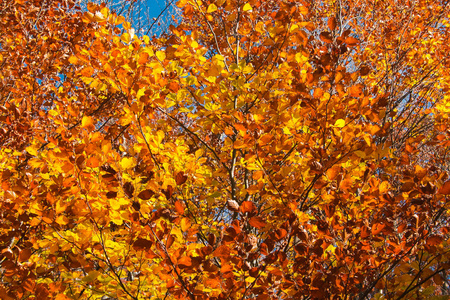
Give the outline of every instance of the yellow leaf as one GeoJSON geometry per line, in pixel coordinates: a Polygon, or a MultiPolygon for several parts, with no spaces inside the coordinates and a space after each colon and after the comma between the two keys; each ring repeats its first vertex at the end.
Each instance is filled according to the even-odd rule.
{"type": "Polygon", "coordinates": [[[215,4],[211,4],[208,6],[207,13],[211,13],[217,10],[217,6],[215,4]]]}
{"type": "Polygon", "coordinates": [[[165,53],[161,51],[157,51],[156,53],[156,57],[159,59],[157,60],[164,61],[166,57],[165,53]]]}
{"type": "MultiPolygon", "coordinates": [[[[120,206],[120,202],[115,199],[110,199],[110,202],[109,203],[112,209],[115,210],[119,210],[121,205],[120,206]]],[[[117,217],[117,216],[118,215],[114,216],[117,217]]]]}
{"type": "Polygon", "coordinates": [[[341,119],[339,119],[335,122],[334,126],[337,127],[341,128],[345,126],[345,120],[341,119]]]}
{"type": "Polygon", "coordinates": [[[243,11],[245,12],[246,11],[252,10],[252,6],[248,3],[246,3],[243,7],[243,11]]]}
{"type": "Polygon", "coordinates": [[[66,216],[62,215],[57,218],[56,219],[56,223],[57,223],[61,225],[65,225],[69,223],[69,219],[66,216]]]}
{"type": "Polygon", "coordinates": [[[124,43],[128,44],[130,42],[131,38],[129,33],[126,32],[122,34],[121,39],[124,43]]]}
{"type": "Polygon", "coordinates": [[[134,160],[134,158],[130,157],[124,157],[120,162],[120,164],[121,168],[126,170],[127,169],[133,168],[136,164],[134,160]]]}
{"type": "Polygon", "coordinates": [[[26,148],[26,150],[29,154],[33,156],[37,156],[37,151],[34,147],[30,146],[26,148]]]}
{"type": "Polygon", "coordinates": [[[387,190],[388,192],[390,188],[390,184],[386,181],[384,181],[380,184],[379,188],[379,192],[382,194],[387,192],[387,190]]]}
{"type": "Polygon", "coordinates": [[[181,229],[182,231],[186,231],[191,227],[191,223],[190,223],[189,219],[185,218],[183,218],[180,223],[181,229]]]}
{"type": "Polygon", "coordinates": [[[82,119],[82,128],[91,129],[94,127],[94,123],[93,118],[88,116],[84,116],[82,119]]]}
{"type": "Polygon", "coordinates": [[[89,272],[87,276],[85,276],[82,280],[87,283],[94,281],[101,273],[102,272],[96,271],[95,270],[90,272],[89,272]]]}

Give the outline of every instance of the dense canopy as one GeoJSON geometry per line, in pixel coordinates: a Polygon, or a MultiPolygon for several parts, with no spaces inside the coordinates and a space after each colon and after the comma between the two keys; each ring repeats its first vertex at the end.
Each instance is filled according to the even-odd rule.
{"type": "Polygon", "coordinates": [[[181,0],[176,4],[181,14],[165,33],[150,38],[134,30],[131,21],[110,11],[105,4],[89,4],[86,11],[73,0],[3,0],[0,7],[0,299],[447,299],[450,294],[450,183],[449,4],[447,0],[299,0],[181,0]]]}

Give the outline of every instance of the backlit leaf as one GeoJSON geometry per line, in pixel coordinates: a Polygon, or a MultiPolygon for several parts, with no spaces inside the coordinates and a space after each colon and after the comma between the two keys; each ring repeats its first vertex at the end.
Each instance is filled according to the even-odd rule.
{"type": "Polygon", "coordinates": [[[247,3],[243,6],[243,10],[244,12],[252,10],[252,6],[248,3],[247,3]]]}
{"type": "Polygon", "coordinates": [[[211,13],[216,11],[217,10],[217,6],[216,5],[212,3],[212,4],[209,5],[207,11],[207,13],[211,13]]]}
{"type": "Polygon", "coordinates": [[[340,128],[344,127],[346,123],[345,124],[345,120],[341,119],[337,119],[334,125],[334,126],[340,128]]]}
{"type": "Polygon", "coordinates": [[[256,216],[251,218],[250,217],[249,224],[252,226],[259,229],[265,227],[266,225],[265,221],[260,217],[256,216]]]}

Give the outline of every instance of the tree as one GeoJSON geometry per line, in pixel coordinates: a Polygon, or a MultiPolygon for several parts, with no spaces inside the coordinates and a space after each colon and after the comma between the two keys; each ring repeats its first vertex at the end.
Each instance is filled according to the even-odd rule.
{"type": "Polygon", "coordinates": [[[232,0],[205,1],[179,0],[182,16],[168,31],[153,39],[135,32],[125,18],[110,12],[105,4],[89,4],[85,12],[71,0],[10,0],[1,2],[0,43],[0,120],[1,212],[0,227],[1,265],[0,294],[3,299],[413,299],[445,299],[450,294],[449,215],[449,64],[448,47],[450,10],[447,1],[292,1],[288,0],[239,2],[232,0]]]}

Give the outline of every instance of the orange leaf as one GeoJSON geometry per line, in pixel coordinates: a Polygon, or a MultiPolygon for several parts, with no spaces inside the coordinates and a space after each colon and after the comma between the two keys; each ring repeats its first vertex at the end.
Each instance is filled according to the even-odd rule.
{"type": "Polygon", "coordinates": [[[426,242],[428,246],[435,246],[441,243],[442,243],[443,239],[442,237],[435,235],[431,236],[427,239],[427,242],[426,242]]]}
{"type": "Polygon", "coordinates": [[[337,24],[336,19],[335,17],[330,17],[328,20],[327,24],[330,30],[332,31],[336,28],[337,24]]]}
{"type": "Polygon", "coordinates": [[[86,167],[94,168],[98,167],[100,162],[99,161],[95,156],[93,156],[89,158],[86,162],[86,167]]]}
{"type": "Polygon", "coordinates": [[[270,143],[273,139],[273,135],[269,134],[267,134],[263,135],[260,139],[261,143],[259,144],[264,145],[270,143]]]}
{"type": "Polygon", "coordinates": [[[22,287],[26,290],[32,292],[34,292],[35,286],[35,282],[32,278],[28,278],[22,283],[22,287]]]}
{"type": "Polygon", "coordinates": [[[262,228],[266,226],[266,224],[264,220],[260,217],[257,216],[250,218],[249,223],[252,226],[256,228],[262,228]]]}
{"type": "Polygon", "coordinates": [[[30,257],[32,253],[30,248],[26,248],[22,250],[21,249],[19,256],[19,261],[22,262],[23,262],[27,261],[30,257]]]}
{"type": "Polygon", "coordinates": [[[252,176],[253,179],[256,180],[260,179],[262,177],[263,173],[263,171],[255,171],[252,176]]]}
{"type": "Polygon", "coordinates": [[[440,194],[449,195],[450,193],[450,179],[448,182],[447,180],[439,190],[438,193],[440,194]]]}
{"type": "Polygon", "coordinates": [[[186,256],[183,257],[178,260],[178,266],[181,268],[186,268],[191,266],[192,264],[192,259],[190,257],[186,256]]]}
{"type": "Polygon", "coordinates": [[[142,65],[143,64],[145,64],[148,60],[149,56],[148,53],[144,52],[142,52],[139,56],[138,63],[142,65]]]}
{"type": "Polygon", "coordinates": [[[229,264],[228,263],[224,263],[221,268],[221,273],[225,273],[234,271],[233,270],[233,267],[229,264]]]}
{"type": "Polygon", "coordinates": [[[167,238],[166,244],[166,248],[170,248],[173,243],[174,243],[175,239],[173,235],[169,235],[167,238]]]}
{"type": "Polygon", "coordinates": [[[383,224],[377,223],[372,226],[372,234],[375,235],[379,234],[384,228],[386,226],[383,224]]]}
{"type": "Polygon", "coordinates": [[[167,86],[170,91],[174,93],[176,93],[179,89],[179,84],[176,82],[172,81],[167,85],[169,86],[167,86]]]}
{"type": "Polygon", "coordinates": [[[93,130],[95,128],[94,123],[94,122],[93,118],[88,116],[84,116],[82,119],[82,125],[81,127],[89,130],[93,130]]]}
{"type": "Polygon", "coordinates": [[[349,95],[352,97],[358,98],[362,96],[363,94],[363,86],[360,84],[353,86],[349,88],[349,95]]]}
{"type": "Polygon", "coordinates": [[[241,205],[240,210],[241,208],[242,213],[246,213],[247,212],[252,213],[250,212],[256,211],[256,207],[253,202],[249,201],[244,201],[241,205]]]}
{"type": "Polygon", "coordinates": [[[184,214],[184,207],[182,203],[178,200],[175,203],[175,209],[177,213],[181,215],[184,214]]]}
{"type": "Polygon", "coordinates": [[[326,171],[326,174],[329,180],[333,180],[338,176],[341,171],[341,167],[337,165],[336,165],[326,171]]]}
{"type": "Polygon", "coordinates": [[[347,37],[344,41],[347,45],[351,47],[354,46],[355,46],[361,42],[357,39],[353,37],[349,36],[350,37],[347,37]]]}
{"type": "Polygon", "coordinates": [[[319,36],[321,40],[327,43],[332,43],[332,37],[330,33],[331,32],[324,32],[320,33],[320,36],[319,36]]]}
{"type": "Polygon", "coordinates": [[[215,250],[212,255],[215,257],[221,257],[226,258],[230,256],[230,250],[227,246],[223,245],[222,245],[215,250]]]}

